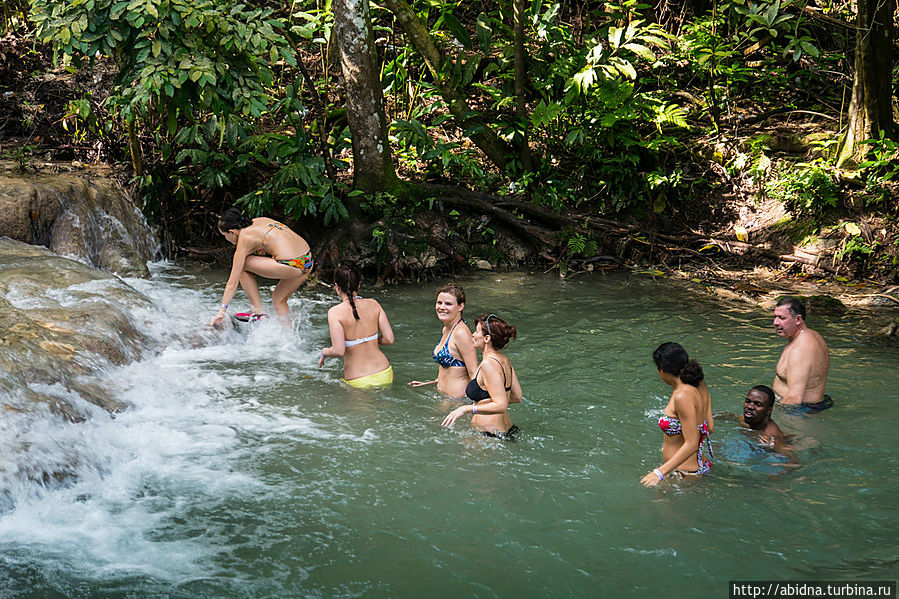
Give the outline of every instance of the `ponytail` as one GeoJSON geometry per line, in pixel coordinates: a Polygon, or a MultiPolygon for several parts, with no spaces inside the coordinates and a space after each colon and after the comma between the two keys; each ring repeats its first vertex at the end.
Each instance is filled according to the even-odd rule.
{"type": "Polygon", "coordinates": [[[335,269],[334,278],[334,282],[342,292],[344,292],[348,297],[355,320],[360,320],[355,304],[354,298],[358,291],[360,283],[360,276],[355,266],[348,264],[341,264],[335,269]]]}
{"type": "Polygon", "coordinates": [[[517,328],[509,324],[503,319],[493,314],[483,314],[475,320],[475,328],[480,324],[484,332],[490,335],[491,339],[491,344],[494,349],[501,350],[512,340],[517,339],[517,328]]]}
{"type": "Polygon", "coordinates": [[[695,359],[690,359],[686,351],[680,344],[673,342],[667,342],[660,345],[653,353],[653,359],[658,369],[662,371],[678,377],[685,383],[696,386],[705,378],[701,367],[695,359]]]}
{"type": "Polygon", "coordinates": [[[695,359],[691,359],[682,369],[679,376],[682,382],[697,387],[704,378],[702,367],[695,359]]]}

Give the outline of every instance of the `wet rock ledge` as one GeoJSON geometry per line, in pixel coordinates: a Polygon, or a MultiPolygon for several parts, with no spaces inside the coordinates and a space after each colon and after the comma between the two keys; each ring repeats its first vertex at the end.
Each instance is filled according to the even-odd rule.
{"type": "Polygon", "coordinates": [[[128,277],[148,277],[147,261],[153,259],[158,249],[146,221],[127,193],[115,179],[77,170],[67,173],[36,172],[21,173],[0,162],[0,235],[29,244],[45,246],[57,254],[71,257],[101,270],[128,277]]]}
{"type": "Polygon", "coordinates": [[[0,236],[0,343],[0,416],[4,410],[28,411],[39,405],[48,405],[51,410],[75,422],[84,418],[67,399],[76,395],[112,413],[125,409],[111,391],[100,386],[95,375],[110,364],[121,365],[138,359],[153,345],[135,327],[129,315],[122,307],[128,306],[129,310],[150,304],[146,298],[116,277],[93,269],[77,261],[57,256],[45,248],[26,244],[0,236]]]}

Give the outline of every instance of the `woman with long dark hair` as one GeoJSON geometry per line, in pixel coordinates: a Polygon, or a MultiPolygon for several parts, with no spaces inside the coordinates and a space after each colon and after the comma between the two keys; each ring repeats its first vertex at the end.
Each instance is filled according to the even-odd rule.
{"type": "Polygon", "coordinates": [[[466,395],[473,403],[460,406],[448,414],[442,424],[446,427],[451,427],[459,417],[466,413],[472,413],[472,426],[479,430],[483,435],[512,441],[519,428],[512,424],[508,412],[508,404],[520,402],[522,398],[522,390],[516,373],[508,357],[500,351],[513,339],[517,337],[516,328],[494,314],[485,314],[475,319],[475,331],[473,338],[475,348],[482,351],[482,359],[474,378],[467,384],[466,395]]]}
{"type": "Polygon", "coordinates": [[[463,313],[465,306],[465,294],[463,288],[454,284],[448,284],[438,289],[435,302],[435,308],[438,319],[443,323],[442,335],[433,352],[433,359],[438,365],[438,377],[430,381],[412,381],[408,384],[414,387],[436,383],[438,390],[454,398],[463,398],[469,380],[476,376],[477,358],[470,330],[464,320],[463,313]]]}
{"type": "Polygon", "coordinates": [[[357,388],[367,388],[388,385],[393,382],[393,373],[391,365],[379,346],[393,344],[394,336],[388,317],[376,300],[359,296],[360,275],[354,266],[340,264],[334,272],[334,289],[342,301],[328,310],[328,317],[331,345],[320,352],[319,368],[323,367],[326,357],[343,357],[345,383],[357,388]]]}
{"type": "Polygon", "coordinates": [[[709,436],[714,428],[709,391],[703,382],[704,375],[701,367],[696,360],[691,360],[682,346],[673,342],[667,342],[660,345],[653,354],[659,377],[672,388],[672,393],[658,424],[663,434],[662,457],[663,463],[640,479],[643,486],[655,486],[667,477],[705,474],[710,471],[712,452],[709,436]]]}
{"type": "Polygon", "coordinates": [[[279,280],[271,295],[276,314],[282,323],[287,324],[289,320],[288,298],[299,288],[313,268],[313,261],[309,244],[285,225],[269,218],[262,217],[250,219],[235,208],[229,208],[219,217],[218,230],[235,248],[230,275],[223,294],[221,308],[208,324],[218,325],[224,322],[230,303],[236,292],[238,284],[243,288],[253,311],[234,315],[240,320],[255,321],[265,316],[255,276],[279,280]]]}

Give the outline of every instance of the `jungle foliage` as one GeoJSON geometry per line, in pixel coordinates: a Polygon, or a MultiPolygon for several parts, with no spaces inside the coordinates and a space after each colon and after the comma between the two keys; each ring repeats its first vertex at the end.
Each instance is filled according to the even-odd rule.
{"type": "MultiPolygon", "coordinates": [[[[814,18],[825,9],[831,22],[851,23],[852,4],[806,5],[795,0],[718,0],[675,25],[659,17],[677,8],[671,0],[651,6],[632,0],[593,2],[529,0],[523,4],[527,80],[522,104],[517,105],[513,1],[420,0],[410,5],[442,57],[436,71],[430,70],[389,9],[370,5],[394,160],[399,176],[410,181],[460,185],[504,197],[513,197],[556,212],[645,218],[687,210],[715,191],[715,173],[750,176],[760,197],[776,194],[802,213],[822,214],[840,205],[832,148],[821,142],[816,159],[774,169],[766,145],[742,142],[767,115],[791,111],[841,118],[854,45],[849,30],[814,18]],[[508,145],[509,153],[501,169],[469,141],[486,126],[508,145]],[[463,94],[480,125],[453,115],[443,93],[448,85],[463,94]],[[523,144],[532,160],[521,162],[523,144]]],[[[115,83],[102,101],[83,99],[72,106],[65,122],[85,137],[106,138],[129,155],[151,214],[178,213],[218,195],[218,205],[237,198],[250,212],[317,218],[325,226],[341,221],[359,204],[370,212],[378,203],[352,192],[347,173],[352,164],[330,0],[304,0],[282,3],[244,0],[31,0],[29,17],[37,38],[51,45],[61,61],[75,69],[106,59],[115,67],[115,83]]],[[[870,192],[870,207],[892,211],[896,207],[887,190],[896,175],[897,147],[886,129],[877,139],[863,141],[870,149],[859,173],[870,192]]],[[[562,253],[585,256],[597,246],[582,230],[561,234],[562,253]]],[[[422,206],[422,194],[401,195],[390,189],[392,209],[407,201],[410,210],[422,206]]],[[[3,18],[9,22],[29,9],[13,3],[3,18]]]]}

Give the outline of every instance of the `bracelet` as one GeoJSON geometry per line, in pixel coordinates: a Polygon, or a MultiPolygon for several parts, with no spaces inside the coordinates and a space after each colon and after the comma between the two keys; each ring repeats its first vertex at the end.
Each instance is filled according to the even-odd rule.
{"type": "Polygon", "coordinates": [[[477,413],[477,403],[473,404],[473,412],[472,410],[473,415],[476,415],[477,413]]]}
{"type": "Polygon", "coordinates": [[[324,353],[324,349],[322,349],[320,353],[320,358],[323,359],[326,357],[324,353]]]}
{"type": "Polygon", "coordinates": [[[221,304],[221,309],[227,311],[229,307],[229,304],[223,304],[225,303],[221,304]]]}
{"type": "Polygon", "coordinates": [[[652,471],[659,477],[659,480],[664,480],[665,477],[658,468],[657,468],[652,471]]]}

